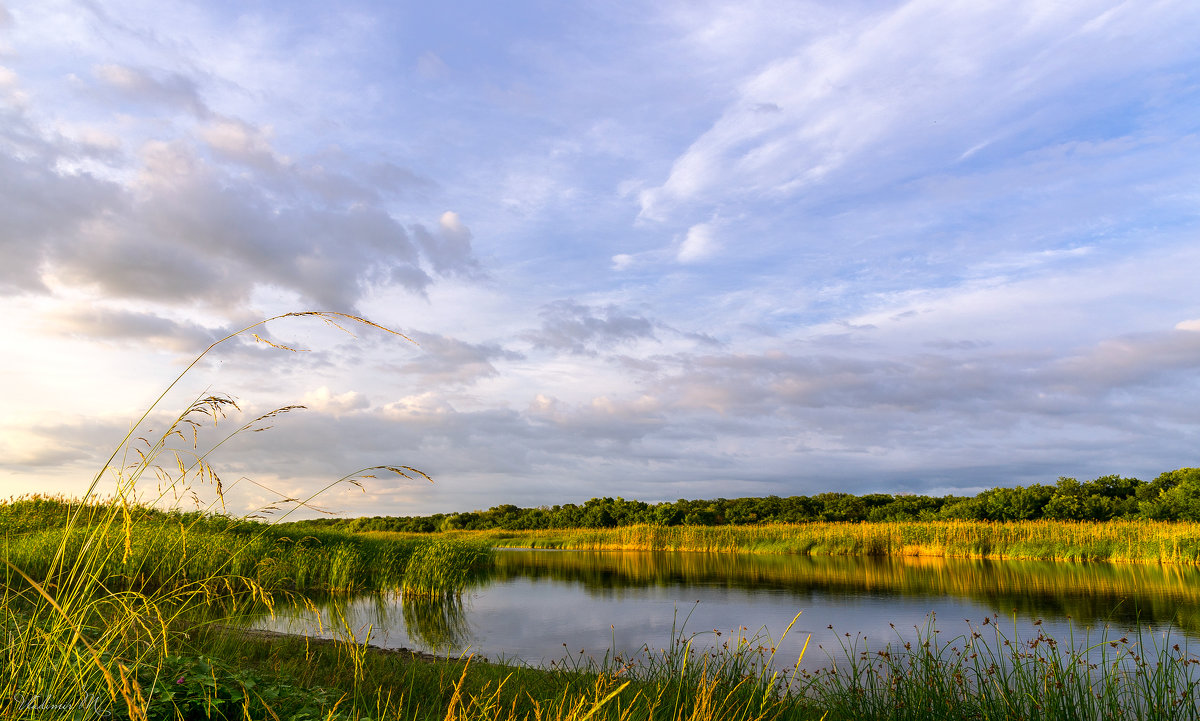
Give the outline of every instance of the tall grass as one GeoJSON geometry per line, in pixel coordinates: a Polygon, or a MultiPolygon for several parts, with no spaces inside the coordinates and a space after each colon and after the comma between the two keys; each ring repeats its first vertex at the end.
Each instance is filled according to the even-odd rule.
{"type": "MultiPolygon", "coordinates": [[[[274,604],[272,589],[325,587],[343,589],[401,584],[416,546],[349,539],[330,544],[314,538],[286,540],[265,524],[225,523],[197,514],[163,514],[160,509],[176,507],[180,499],[206,494],[210,513],[224,506],[224,484],[208,457],[236,434],[258,430],[296,406],[287,406],[263,415],[201,447],[201,429],[223,422],[238,406],[229,396],[200,395],[157,434],[138,436],[139,430],[184,376],[217,345],[281,317],[311,317],[343,329],[348,321],[390,331],[366,320],[341,313],[292,313],[257,323],[214,343],[177,376],[134,424],[76,502],[24,498],[4,509],[7,518],[3,556],[4,583],[0,593],[0,621],[5,629],[0,656],[0,718],[70,717],[110,708],[131,719],[145,719],[156,701],[157,672],[174,650],[187,647],[188,635],[212,618],[214,605],[225,617],[274,604]]],[[[422,472],[407,466],[380,466],[359,471],[334,481],[308,498],[281,498],[281,503],[293,508],[307,505],[316,495],[340,483],[358,484],[378,471],[428,479],[422,472]]]]}
{"type": "MultiPolygon", "coordinates": [[[[523,531],[449,531],[449,537],[483,539],[499,547],[555,548],[585,550],[661,550],[727,552],[783,553],[811,555],[898,556],[930,556],[995,559],[1136,562],[1184,564],[1200,564],[1200,523],[1139,520],[1098,522],[1040,521],[1006,522],[962,521],[770,524],[751,526],[664,526],[644,524],[607,529],[570,529],[523,531]]],[[[407,534],[372,533],[377,537],[400,537],[407,534]]]]}
{"type": "Polygon", "coordinates": [[[443,596],[450,593],[456,593],[476,579],[490,555],[490,546],[478,541],[471,542],[458,539],[437,538],[420,543],[415,549],[408,564],[403,582],[403,592],[407,597],[430,596],[443,596]]]}
{"type": "MultiPolygon", "coordinates": [[[[78,526],[64,536],[62,529],[53,525],[53,518],[66,515],[75,504],[65,500],[35,497],[0,503],[0,522],[18,530],[7,534],[6,547],[9,561],[35,578],[48,578],[54,551],[63,544],[69,557],[83,554],[88,543],[124,551],[106,556],[94,569],[95,577],[107,587],[147,589],[193,581],[219,579],[221,592],[250,592],[255,587],[270,590],[341,592],[385,591],[406,588],[428,592],[450,592],[463,587],[489,556],[489,546],[478,542],[432,538],[382,540],[329,531],[294,537],[271,525],[216,516],[168,513],[145,507],[132,507],[133,519],[128,529],[110,527],[103,532],[90,525],[78,526]]],[[[99,518],[104,509],[95,505],[89,513],[99,518]]]]}
{"type": "Polygon", "coordinates": [[[832,654],[839,664],[814,674],[802,673],[805,694],[828,712],[831,718],[893,721],[935,719],[984,721],[1018,719],[1077,721],[1104,719],[1200,719],[1200,661],[1183,646],[1173,641],[1169,631],[1157,634],[1141,629],[1122,636],[1107,630],[1099,638],[1057,639],[1040,630],[1032,639],[1021,639],[1017,633],[1005,634],[992,617],[953,638],[944,639],[931,616],[925,628],[917,628],[917,640],[871,650],[855,636],[832,654]]]}

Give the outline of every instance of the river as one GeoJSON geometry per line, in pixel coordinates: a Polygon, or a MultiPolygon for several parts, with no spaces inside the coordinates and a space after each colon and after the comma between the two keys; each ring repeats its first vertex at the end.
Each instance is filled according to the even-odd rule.
{"type": "Polygon", "coordinates": [[[474,654],[495,661],[544,665],[617,654],[625,658],[670,647],[673,639],[689,639],[697,650],[736,645],[741,637],[774,652],[773,664],[784,669],[795,665],[808,643],[800,668],[826,667],[844,657],[844,648],[879,650],[888,643],[912,642],[934,619],[942,641],[995,622],[1007,638],[1029,639],[1043,629],[1059,640],[1091,645],[1106,633],[1121,637],[1140,626],[1157,634],[1168,631],[1176,641],[1200,638],[1200,568],[1175,566],[1029,562],[930,558],[822,557],[775,555],[608,551],[497,550],[491,572],[456,602],[409,602],[397,595],[373,595],[318,604],[320,620],[311,612],[281,613],[256,625],[271,630],[327,636],[352,632],[358,640],[386,647],[403,647],[444,655],[474,654]]]}

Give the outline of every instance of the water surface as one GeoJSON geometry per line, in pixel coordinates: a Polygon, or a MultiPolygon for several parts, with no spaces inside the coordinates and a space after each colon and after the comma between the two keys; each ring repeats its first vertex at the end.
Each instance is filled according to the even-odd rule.
{"type": "Polygon", "coordinates": [[[775,664],[784,668],[795,664],[807,639],[812,638],[802,668],[828,667],[844,643],[877,649],[890,642],[913,639],[934,613],[943,640],[968,631],[967,621],[978,627],[985,617],[996,620],[1009,637],[1033,638],[1038,620],[1058,638],[1097,638],[1108,626],[1120,635],[1139,624],[1200,639],[1200,571],[1194,567],[998,561],[927,558],[878,558],[658,552],[499,550],[489,577],[455,603],[411,602],[398,596],[367,596],[323,604],[320,625],[311,613],[282,616],[260,627],[326,636],[346,628],[380,646],[409,648],[450,656],[472,653],[494,660],[542,664],[561,661],[565,656],[601,658],[610,651],[629,657],[640,650],[668,648],[675,637],[692,638],[695,647],[714,647],[748,636],[777,649],[775,664]],[[779,638],[795,619],[787,638],[779,638]]]}

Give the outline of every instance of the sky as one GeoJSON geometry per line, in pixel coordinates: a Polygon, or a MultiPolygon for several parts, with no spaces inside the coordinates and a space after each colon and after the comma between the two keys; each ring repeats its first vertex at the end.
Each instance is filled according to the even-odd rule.
{"type": "MultiPolygon", "coordinates": [[[[735,2],[177,2],[170,0],[0,0],[0,498],[30,493],[81,495],[100,472],[99,494],[116,491],[108,459],[128,432],[152,439],[196,398],[225,393],[241,408],[197,435],[234,514],[326,490],[313,503],[344,516],[402,515],[572,503],[600,496],[657,500],[850,492],[972,494],[986,488],[1115,474],[1143,478],[1200,462],[1200,5],[1190,0],[735,2]],[[353,314],[408,336],[346,320],[346,333],[310,316],[279,319],[219,344],[151,405],[210,343],[264,319],[299,310],[353,314]],[[420,468],[435,482],[380,473],[355,487],[337,479],[383,463],[420,468]],[[265,432],[232,433],[270,410],[296,404],[265,432]]],[[[181,502],[212,502],[216,488],[206,475],[181,502]]],[[[147,473],[135,492],[154,497],[171,483],[147,473]]],[[[171,440],[186,459],[196,438],[171,440]]]]}

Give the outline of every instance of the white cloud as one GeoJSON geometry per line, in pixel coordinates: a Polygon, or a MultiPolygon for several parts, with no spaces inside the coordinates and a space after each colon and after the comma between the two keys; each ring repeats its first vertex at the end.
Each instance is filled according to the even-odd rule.
{"type": "Polygon", "coordinates": [[[14,108],[24,108],[29,102],[29,95],[20,86],[20,80],[15,72],[10,68],[0,65],[0,96],[9,104],[14,108]]]}
{"type": "Polygon", "coordinates": [[[175,320],[150,312],[106,307],[95,303],[64,303],[55,310],[42,316],[47,332],[97,340],[127,344],[139,342],[185,354],[195,355],[228,332],[207,328],[192,322],[175,320]]]}
{"type": "Polygon", "coordinates": [[[205,104],[201,99],[195,82],[187,76],[177,73],[162,73],[157,77],[143,70],[118,64],[106,64],[95,67],[95,75],[103,83],[115,91],[124,99],[171,107],[184,110],[198,117],[206,117],[209,112],[205,104]]]}
{"type": "Polygon", "coordinates": [[[408,331],[408,335],[420,345],[413,360],[399,363],[393,367],[402,375],[419,377],[424,385],[470,385],[483,379],[498,376],[499,372],[493,362],[498,360],[511,361],[521,360],[525,356],[492,343],[473,344],[451,337],[418,331],[408,331]]]}
{"type": "Polygon", "coordinates": [[[288,164],[288,159],[277,157],[271,146],[271,139],[273,132],[270,127],[256,128],[244,122],[227,118],[219,118],[200,128],[199,135],[212,149],[229,159],[264,170],[273,171],[279,166],[288,164]]]}
{"type": "Polygon", "coordinates": [[[364,410],[370,406],[368,399],[356,391],[348,391],[338,394],[333,393],[328,387],[323,386],[313,390],[306,392],[300,402],[301,405],[319,412],[338,416],[355,411],[364,410]]]}
{"type": "Polygon", "coordinates": [[[690,227],[678,251],[676,258],[680,263],[694,263],[708,258],[715,254],[719,247],[716,238],[716,231],[713,223],[700,223],[690,227]]]}
{"type": "Polygon", "coordinates": [[[415,227],[416,238],[437,272],[443,274],[456,274],[475,275],[482,270],[474,256],[472,248],[472,233],[455,212],[445,211],[439,218],[437,235],[430,233],[420,226],[415,227]]]}
{"type": "Polygon", "coordinates": [[[1192,319],[1179,322],[1174,326],[1176,330],[1191,331],[1200,331],[1200,319],[1192,319]]]}
{"type": "Polygon", "coordinates": [[[1092,112],[1103,112],[1109,100],[1103,92],[1086,93],[1142,68],[1168,67],[1187,50],[1176,38],[1158,47],[1162,27],[1195,23],[1197,10],[1184,3],[1166,3],[1135,17],[1128,6],[1121,8],[1122,22],[1097,26],[1092,22],[1110,12],[1110,3],[1101,0],[1049,7],[1041,3],[948,5],[944,3],[914,0],[878,13],[842,18],[835,32],[801,38],[798,49],[769,61],[743,79],[737,98],[676,159],[665,182],[640,193],[642,218],[665,220],[682,207],[705,206],[737,200],[803,197],[817,186],[853,182],[857,191],[885,186],[918,173],[952,165],[998,141],[997,129],[1004,128],[1007,135],[1024,134],[1031,143],[1068,129],[1078,108],[1066,109],[1063,103],[1088,102],[1092,112]],[[1141,50],[1155,44],[1154,54],[1141,50]]]}
{"type": "Polygon", "coordinates": [[[563,352],[584,355],[595,355],[602,351],[607,351],[621,344],[633,343],[642,339],[656,340],[654,322],[644,316],[626,311],[616,306],[593,307],[570,300],[560,300],[543,306],[539,313],[542,319],[542,325],[538,330],[528,331],[521,335],[537,347],[563,352]]]}

